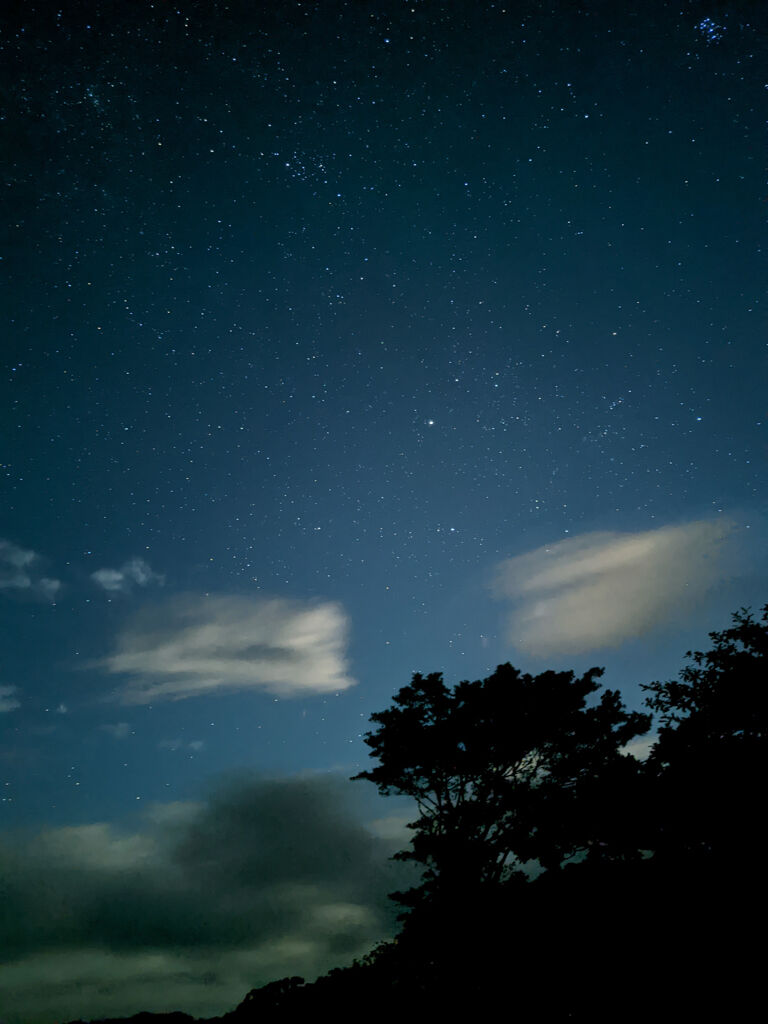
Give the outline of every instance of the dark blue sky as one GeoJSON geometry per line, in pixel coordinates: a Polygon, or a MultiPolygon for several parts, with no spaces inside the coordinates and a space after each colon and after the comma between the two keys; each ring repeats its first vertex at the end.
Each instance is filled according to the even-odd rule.
{"type": "MultiPolygon", "coordinates": [[[[0,599],[2,615],[0,813],[15,858],[23,832],[88,863],[147,844],[151,822],[228,806],[219,780],[241,773],[237,798],[261,807],[264,786],[313,785],[358,831],[399,809],[336,785],[366,763],[366,723],[416,671],[443,671],[448,682],[481,677],[507,659],[529,671],[606,665],[605,681],[638,707],[641,683],[672,675],[736,607],[766,602],[766,126],[768,106],[766,15],[756,3],[487,3],[361,2],[26,5],[3,15],[3,313],[1,391],[0,599]]],[[[309,953],[266,956],[254,937],[233,939],[230,967],[204,993],[180,987],[171,1001],[193,1012],[223,1012],[243,983],[334,964],[372,941],[382,923],[359,891],[344,903],[375,915],[335,953],[330,923],[309,953]]],[[[169,989],[140,989],[136,1007],[118,985],[100,1002],[82,949],[115,950],[115,934],[84,929],[49,941],[81,981],[66,1013],[135,1012],[169,989]]],[[[64,989],[40,996],[39,976],[58,976],[31,943],[10,982],[21,1021],[57,1019],[64,989]]],[[[126,954],[123,985],[133,984],[141,966],[126,954]]],[[[311,943],[306,920],[291,933],[311,943]]]]}

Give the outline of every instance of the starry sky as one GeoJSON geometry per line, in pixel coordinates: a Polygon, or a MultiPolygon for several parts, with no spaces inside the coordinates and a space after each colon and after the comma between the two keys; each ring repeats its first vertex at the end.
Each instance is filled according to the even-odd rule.
{"type": "Polygon", "coordinates": [[[258,983],[345,963],[393,930],[385,893],[403,883],[388,855],[404,843],[408,807],[346,781],[367,764],[366,723],[416,671],[444,671],[447,683],[484,676],[505,660],[529,671],[606,666],[605,682],[639,708],[642,683],[672,676],[734,609],[768,601],[766,280],[768,13],[752,2],[466,2],[459,0],[156,2],[3,5],[2,22],[2,339],[0,343],[0,821],[0,857],[11,910],[0,932],[5,1021],[20,1024],[154,1008],[221,1014],[258,983]]]}

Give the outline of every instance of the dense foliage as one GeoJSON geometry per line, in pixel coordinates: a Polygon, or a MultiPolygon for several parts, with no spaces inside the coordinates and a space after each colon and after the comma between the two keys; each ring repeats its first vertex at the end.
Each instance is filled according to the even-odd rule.
{"type": "Polygon", "coordinates": [[[621,856],[626,853],[624,838],[608,805],[617,779],[628,779],[637,772],[637,762],[621,750],[628,742],[649,729],[650,716],[627,712],[617,692],[609,690],[590,705],[601,670],[593,669],[577,680],[572,672],[546,672],[534,677],[505,664],[484,680],[462,682],[449,691],[440,674],[414,675],[412,683],[398,691],[391,708],[370,717],[379,728],[364,737],[379,765],[354,777],[373,781],[384,795],[394,792],[414,798],[421,816],[409,826],[414,832],[411,849],[399,855],[426,865],[422,890],[398,896],[405,902],[433,894],[436,887],[498,884],[509,879],[519,864],[534,860],[549,870],[577,855],[621,856]]]}
{"type": "Polygon", "coordinates": [[[767,741],[768,737],[768,604],[758,621],[745,609],[734,614],[732,628],[711,633],[712,649],[686,653],[690,663],[680,672],[678,679],[646,685],[648,706],[661,717],[659,734],[647,767],[656,785],[654,848],[660,856],[691,861],[725,859],[741,863],[762,860],[764,847],[761,806],[768,781],[767,741]]]}

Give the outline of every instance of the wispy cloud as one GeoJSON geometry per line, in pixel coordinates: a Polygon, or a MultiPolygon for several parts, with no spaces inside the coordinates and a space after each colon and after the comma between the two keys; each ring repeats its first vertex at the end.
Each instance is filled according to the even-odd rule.
{"type": "Polygon", "coordinates": [[[118,722],[116,723],[105,723],[99,726],[101,730],[107,733],[116,739],[124,739],[131,735],[133,731],[131,725],[126,722],[118,722]]]}
{"type": "Polygon", "coordinates": [[[38,557],[35,552],[20,547],[9,541],[0,539],[0,588],[16,588],[25,589],[31,586],[31,567],[38,557]]]}
{"type": "Polygon", "coordinates": [[[237,690],[261,690],[282,696],[332,692],[351,687],[355,682],[349,674],[346,659],[348,619],[340,605],[330,602],[304,602],[275,599],[188,595],[142,611],[118,638],[115,652],[98,665],[125,680],[116,695],[123,704],[141,704],[237,690]]]}
{"type": "Polygon", "coordinates": [[[45,599],[55,603],[56,598],[61,590],[62,584],[60,580],[47,577],[41,577],[36,581],[35,588],[38,593],[45,599]]]}
{"type": "Polygon", "coordinates": [[[653,629],[673,614],[691,607],[702,592],[723,578],[722,545],[733,525],[723,521],[694,521],[686,524],[637,533],[594,532],[553,544],[505,561],[498,568],[494,588],[497,595],[515,601],[509,620],[509,639],[515,646],[535,655],[570,654],[619,644],[653,629]]]}
{"type": "Polygon", "coordinates": [[[196,752],[202,751],[205,747],[205,742],[201,740],[186,741],[180,738],[175,738],[171,739],[164,739],[158,742],[158,749],[166,749],[173,752],[182,750],[196,752]]]}
{"type": "Polygon", "coordinates": [[[164,584],[164,576],[153,571],[147,561],[138,556],[124,563],[119,569],[103,568],[91,574],[91,579],[104,590],[111,593],[127,593],[135,587],[144,587],[154,583],[160,585],[164,584]]]}
{"type": "Polygon", "coordinates": [[[17,687],[10,685],[0,686],[0,713],[4,713],[9,712],[21,706],[19,701],[15,695],[18,692],[17,687]]]}
{"type": "Polygon", "coordinates": [[[35,597],[54,602],[62,586],[61,581],[42,575],[40,568],[41,557],[35,552],[21,547],[5,539],[0,539],[0,590],[23,592],[35,597]]]}

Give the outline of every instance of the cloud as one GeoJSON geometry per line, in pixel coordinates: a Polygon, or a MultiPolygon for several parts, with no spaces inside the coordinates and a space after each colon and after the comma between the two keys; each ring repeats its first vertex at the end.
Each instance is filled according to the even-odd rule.
{"type": "Polygon", "coordinates": [[[259,598],[199,596],[175,599],[140,613],[118,639],[115,652],[98,665],[127,680],[115,695],[127,706],[244,689],[262,690],[284,697],[338,691],[354,685],[346,664],[348,620],[340,605],[329,602],[305,602],[259,598]]]}
{"type": "Polygon", "coordinates": [[[178,738],[160,740],[157,745],[159,749],[166,749],[175,752],[181,750],[188,750],[194,752],[201,752],[205,747],[205,742],[201,740],[186,741],[178,738]]]}
{"type": "Polygon", "coordinates": [[[119,569],[103,568],[91,574],[92,580],[104,590],[111,593],[127,593],[135,586],[144,587],[154,583],[162,585],[165,579],[162,575],[155,573],[144,559],[136,557],[124,563],[119,569]]]}
{"type": "Polygon", "coordinates": [[[650,754],[652,749],[658,740],[658,734],[653,734],[636,738],[631,741],[622,748],[622,752],[628,754],[641,761],[645,761],[650,754]]]}
{"type": "Polygon", "coordinates": [[[236,1006],[250,988],[286,975],[299,974],[309,979],[360,954],[394,931],[395,908],[385,893],[413,883],[413,868],[388,860],[389,847],[366,828],[349,803],[346,783],[313,777],[242,782],[219,790],[204,802],[153,806],[138,828],[124,831],[103,823],[45,830],[35,835],[5,835],[0,842],[0,873],[4,880],[3,913],[0,917],[0,948],[10,951],[0,968],[0,988],[4,993],[3,1020],[10,1024],[128,1015],[144,1009],[184,1011],[209,1017],[236,1006]]]}
{"type": "Polygon", "coordinates": [[[20,702],[16,699],[15,695],[18,691],[16,686],[4,685],[0,687],[0,713],[9,712],[21,706],[20,702]]]}
{"type": "Polygon", "coordinates": [[[0,539],[0,588],[16,588],[25,589],[31,586],[30,567],[39,557],[33,551],[24,549],[6,540],[0,539]]]}
{"type": "Polygon", "coordinates": [[[124,739],[131,735],[133,731],[131,725],[126,722],[119,722],[117,723],[105,723],[99,726],[100,729],[110,734],[116,739],[124,739]]]}
{"type": "Polygon", "coordinates": [[[31,596],[54,602],[62,586],[61,581],[39,574],[40,555],[31,550],[25,549],[7,540],[0,539],[0,590],[25,592],[31,596]]]}
{"type": "Polygon", "coordinates": [[[42,597],[54,602],[62,587],[61,581],[52,578],[42,577],[37,582],[36,587],[42,597]]]}
{"type": "Polygon", "coordinates": [[[682,525],[635,533],[595,532],[565,540],[503,562],[498,568],[494,589],[497,595],[516,602],[509,619],[509,640],[516,646],[534,655],[569,654],[615,645],[644,634],[677,613],[689,609],[705,590],[723,578],[720,547],[733,526],[725,521],[696,521],[682,525]]]}
{"type": "Polygon", "coordinates": [[[393,844],[395,850],[403,849],[408,845],[413,837],[413,832],[406,826],[420,817],[417,810],[414,806],[409,813],[392,814],[385,817],[373,820],[368,826],[372,833],[381,839],[393,844]]]}

